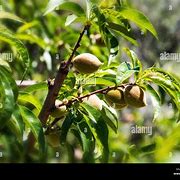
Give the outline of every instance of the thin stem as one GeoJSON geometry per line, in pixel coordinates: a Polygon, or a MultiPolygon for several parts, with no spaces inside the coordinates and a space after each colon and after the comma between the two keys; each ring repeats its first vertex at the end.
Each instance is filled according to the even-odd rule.
{"type": "Polygon", "coordinates": [[[80,102],[85,98],[92,96],[90,95],[99,94],[106,94],[107,92],[107,91],[118,88],[119,87],[123,88],[127,85],[125,84],[121,84],[123,85],[115,86],[109,86],[105,88],[99,89],[83,96],[77,96],[77,97],[72,99],[67,102],[60,104],[59,107],[66,105],[66,106],[70,106],[74,103],[76,102],[80,102]]]}
{"type": "MultiPolygon", "coordinates": [[[[99,94],[97,93],[102,94],[106,94],[109,90],[116,89],[119,87],[124,88],[125,88],[125,87],[128,83],[124,84],[122,84],[118,86],[109,86],[105,88],[99,89],[83,96],[79,96],[70,100],[67,102],[65,102],[59,105],[58,107],[64,106],[65,105],[69,107],[70,106],[74,103],[77,102],[82,102],[83,99],[92,96],[90,95],[99,94]]],[[[51,130],[51,126],[52,128],[57,122],[63,118],[63,117],[59,118],[56,118],[48,127],[46,131],[46,134],[49,134],[51,130]]]]}

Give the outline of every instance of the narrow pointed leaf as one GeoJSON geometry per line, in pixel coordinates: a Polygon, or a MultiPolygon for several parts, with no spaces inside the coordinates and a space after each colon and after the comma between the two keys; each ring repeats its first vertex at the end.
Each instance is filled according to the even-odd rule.
{"type": "Polygon", "coordinates": [[[42,156],[45,152],[45,140],[42,126],[40,120],[34,115],[32,111],[31,111],[27,108],[23,106],[19,106],[21,113],[21,115],[25,124],[30,128],[34,136],[35,137],[39,147],[40,153],[42,156]]]}

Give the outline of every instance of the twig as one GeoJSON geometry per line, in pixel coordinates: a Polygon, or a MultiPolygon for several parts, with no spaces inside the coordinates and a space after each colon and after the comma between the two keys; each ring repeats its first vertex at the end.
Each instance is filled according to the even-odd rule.
{"type": "MultiPolygon", "coordinates": [[[[82,102],[83,99],[91,96],[92,95],[100,93],[101,94],[106,94],[107,92],[108,91],[113,89],[117,89],[118,87],[125,88],[125,87],[128,83],[126,84],[122,84],[118,86],[108,86],[108,87],[97,90],[83,96],[77,96],[77,97],[72,99],[67,102],[65,102],[59,105],[58,107],[60,107],[66,105],[68,107],[70,107],[73,103],[78,102],[82,102]]],[[[63,118],[63,116],[59,118],[55,118],[55,119],[47,128],[45,132],[45,134],[49,134],[51,130],[51,129],[57,122],[63,118]]]]}
{"type": "Polygon", "coordinates": [[[106,94],[107,92],[107,91],[118,88],[119,87],[123,88],[128,84],[122,84],[118,86],[109,86],[105,88],[101,89],[99,89],[83,96],[77,96],[77,97],[72,99],[67,102],[60,104],[59,107],[66,105],[68,107],[72,105],[74,103],[80,101],[78,102],[82,102],[83,99],[92,96],[90,95],[99,94],[106,94]]]}
{"type": "Polygon", "coordinates": [[[50,87],[46,98],[40,113],[39,116],[40,121],[41,121],[43,126],[47,125],[46,124],[46,122],[54,106],[54,104],[60,90],[65,79],[66,78],[69,71],[69,67],[72,61],[74,55],[77,50],[80,46],[80,43],[84,34],[87,29],[89,29],[90,25],[85,25],[84,29],[83,30],[80,34],[79,38],[75,45],[73,50],[72,53],[69,58],[66,62],[62,62],[59,69],[57,74],[55,78],[54,85],[50,87]]]}

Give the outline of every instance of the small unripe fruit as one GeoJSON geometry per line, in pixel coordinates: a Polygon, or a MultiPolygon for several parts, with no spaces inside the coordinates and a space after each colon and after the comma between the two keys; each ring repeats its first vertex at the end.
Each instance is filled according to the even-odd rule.
{"type": "Polygon", "coordinates": [[[57,148],[60,144],[59,135],[56,131],[55,133],[53,133],[46,135],[47,141],[49,144],[50,145],[55,148],[56,146],[57,148]]]}
{"type": "Polygon", "coordinates": [[[134,107],[139,108],[146,106],[146,102],[145,95],[144,91],[137,85],[129,85],[125,87],[125,91],[124,94],[125,100],[127,104],[134,107]]]}
{"type": "Polygon", "coordinates": [[[95,95],[92,95],[87,98],[85,98],[83,102],[84,102],[93,107],[99,110],[102,110],[102,102],[97,95],[93,94],[95,95]]]}
{"type": "Polygon", "coordinates": [[[114,89],[116,90],[111,90],[106,93],[105,98],[110,106],[111,106],[116,109],[121,109],[127,106],[127,105],[124,99],[123,91],[120,89],[114,89]]]}
{"type": "Polygon", "coordinates": [[[59,118],[64,116],[66,113],[67,112],[66,107],[65,105],[61,106],[58,106],[62,104],[63,103],[59,100],[56,100],[55,103],[55,109],[51,112],[51,116],[55,118],[59,118]]]}
{"type": "Polygon", "coordinates": [[[97,57],[92,54],[88,53],[85,53],[81,54],[77,56],[73,59],[73,64],[76,70],[77,69],[80,73],[87,74],[88,74],[96,72],[98,69],[102,64],[97,57]]]}

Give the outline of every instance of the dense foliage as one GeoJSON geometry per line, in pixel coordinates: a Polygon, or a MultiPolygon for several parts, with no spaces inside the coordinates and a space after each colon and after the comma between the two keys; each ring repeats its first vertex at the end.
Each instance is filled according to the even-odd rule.
{"type": "MultiPolygon", "coordinates": [[[[156,31],[149,18],[130,1],[112,0],[73,0],[69,1],[59,0],[42,1],[37,0],[27,1],[20,0],[8,1],[2,0],[0,4],[2,8],[0,12],[0,55],[0,149],[1,155],[0,162],[152,162],[173,161],[173,157],[179,156],[180,135],[179,131],[180,109],[180,77],[177,71],[167,70],[165,65],[159,61],[161,53],[178,51],[177,38],[171,40],[167,46],[162,44],[166,31],[161,33],[163,25],[156,31]],[[151,127],[152,133],[133,133],[132,127],[151,127]],[[58,93],[51,93],[54,89],[59,90],[58,93]],[[117,93],[114,99],[113,89],[117,93]],[[83,59],[76,58],[83,54],[83,59]],[[54,98],[60,100],[55,103],[54,98]],[[133,87],[135,92],[130,92],[133,87]],[[170,50],[171,44],[174,49],[170,50]]],[[[174,63],[179,67],[178,61],[174,61],[170,66],[174,63]]],[[[152,5],[159,3],[153,0],[152,5]]],[[[152,4],[147,4],[147,10],[152,4]]]]}

